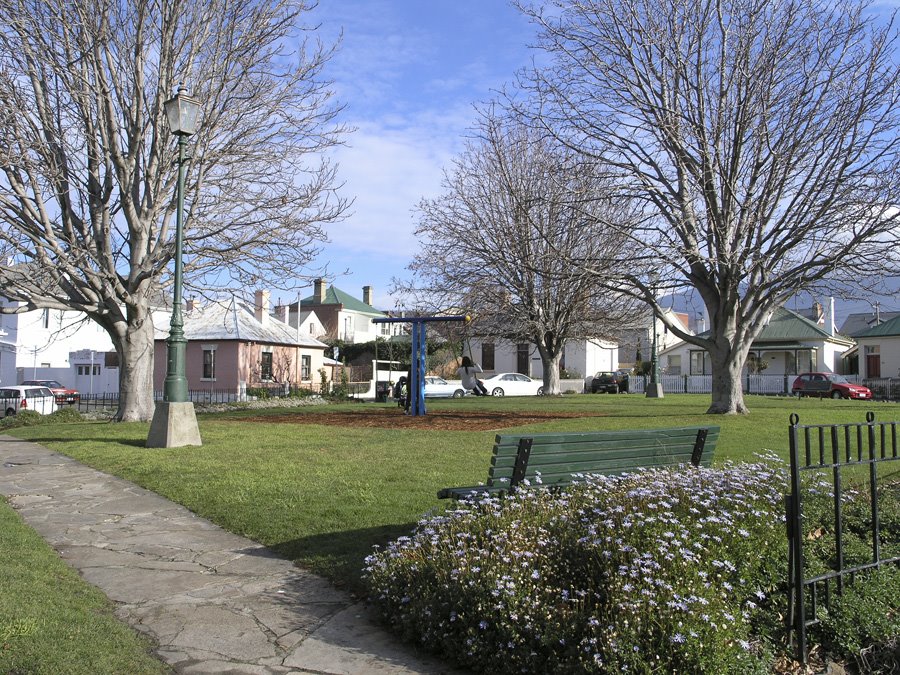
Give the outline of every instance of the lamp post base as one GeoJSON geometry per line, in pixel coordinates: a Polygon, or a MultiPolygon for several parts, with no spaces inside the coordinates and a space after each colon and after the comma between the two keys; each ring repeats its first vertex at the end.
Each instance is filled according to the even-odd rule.
{"type": "Polygon", "coordinates": [[[646,391],[646,398],[664,398],[663,388],[661,383],[648,383],[646,391]]]}
{"type": "Polygon", "coordinates": [[[149,448],[169,448],[187,446],[201,446],[202,444],[194,408],[193,402],[177,402],[161,401],[156,403],[155,411],[145,446],[149,448]]]}

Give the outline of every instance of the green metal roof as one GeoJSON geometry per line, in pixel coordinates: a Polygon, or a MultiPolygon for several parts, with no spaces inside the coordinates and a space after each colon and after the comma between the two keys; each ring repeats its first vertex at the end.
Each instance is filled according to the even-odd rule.
{"type": "Polygon", "coordinates": [[[320,303],[316,301],[316,297],[312,295],[300,301],[301,307],[308,308],[312,308],[323,305],[343,305],[346,310],[378,316],[384,316],[382,312],[345,292],[331,285],[325,292],[324,302],[320,303]]]}
{"type": "Polygon", "coordinates": [[[856,338],[862,338],[888,336],[896,336],[900,335],[900,315],[890,320],[873,327],[861,333],[857,334],[856,338]]]}
{"type": "MultiPolygon", "coordinates": [[[[769,322],[761,331],[753,342],[753,348],[768,348],[766,343],[775,342],[783,344],[803,340],[828,340],[850,344],[852,340],[840,335],[831,335],[826,330],[810,320],[784,307],[779,307],[774,312],[769,322]]],[[[710,331],[705,331],[701,336],[708,337],[710,331]]]]}
{"type": "Polygon", "coordinates": [[[789,341],[805,339],[820,339],[833,337],[826,330],[804,317],[783,307],[779,307],[775,311],[770,320],[757,337],[754,343],[773,341],[789,341]]]}

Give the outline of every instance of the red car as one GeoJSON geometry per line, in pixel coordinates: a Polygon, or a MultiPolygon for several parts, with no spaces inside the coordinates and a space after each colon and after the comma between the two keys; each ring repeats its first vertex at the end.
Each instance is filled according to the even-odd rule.
{"type": "Polygon", "coordinates": [[[792,393],[801,397],[805,395],[812,396],[851,399],[861,399],[870,400],[874,398],[871,390],[864,386],[850,382],[841,375],[830,373],[804,373],[797,377],[792,385],[792,393]]]}
{"type": "Polygon", "coordinates": [[[77,390],[67,388],[59,382],[54,380],[31,380],[21,383],[24,385],[40,386],[49,388],[53,392],[57,405],[67,404],[74,405],[80,402],[80,394],[77,390]]]}

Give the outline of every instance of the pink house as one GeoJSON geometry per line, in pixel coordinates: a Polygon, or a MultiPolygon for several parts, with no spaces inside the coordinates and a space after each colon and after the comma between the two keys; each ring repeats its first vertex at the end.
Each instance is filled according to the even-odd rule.
{"type": "MultiPolygon", "coordinates": [[[[239,390],[243,387],[279,383],[314,387],[320,383],[320,371],[324,365],[324,352],[329,346],[270,315],[269,291],[257,291],[253,308],[235,299],[202,307],[188,301],[184,315],[184,330],[187,341],[186,356],[186,376],[190,390],[239,390]]],[[[167,367],[166,341],[169,325],[156,326],[154,361],[154,389],[162,389],[167,367]]]]}

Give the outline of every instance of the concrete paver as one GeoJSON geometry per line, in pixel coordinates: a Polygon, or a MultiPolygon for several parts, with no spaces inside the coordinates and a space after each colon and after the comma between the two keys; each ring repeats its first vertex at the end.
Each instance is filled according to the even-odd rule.
{"type": "Polygon", "coordinates": [[[104,474],[38,445],[0,435],[0,492],[21,515],[66,561],[117,604],[117,616],[156,641],[158,656],[178,673],[244,673],[249,674],[316,673],[325,675],[450,674],[461,672],[416,651],[377,625],[365,607],[321,578],[300,569],[256,543],[226,531],[162,497],[119,478],[104,474]]]}

